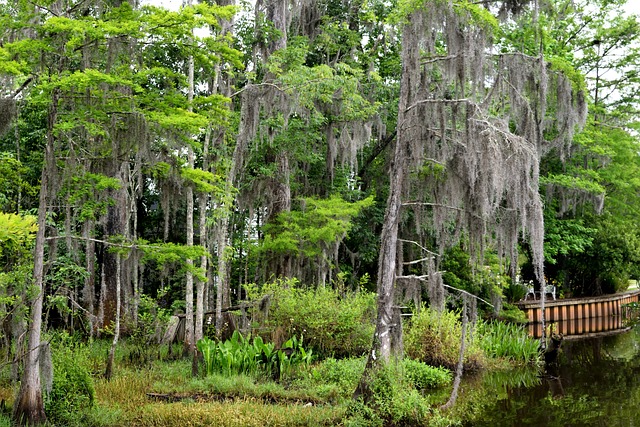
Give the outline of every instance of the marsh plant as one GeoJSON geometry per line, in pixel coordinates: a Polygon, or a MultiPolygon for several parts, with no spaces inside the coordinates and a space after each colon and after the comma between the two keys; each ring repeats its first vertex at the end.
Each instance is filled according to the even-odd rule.
{"type": "Polygon", "coordinates": [[[530,337],[525,329],[522,325],[495,321],[491,322],[480,322],[478,329],[480,336],[480,345],[487,356],[494,358],[504,358],[516,363],[533,363],[539,360],[540,354],[539,348],[540,342],[530,337]]]}
{"type": "Polygon", "coordinates": [[[215,341],[205,337],[198,341],[197,346],[203,357],[207,376],[217,373],[229,376],[243,374],[255,377],[261,374],[278,380],[284,374],[289,374],[296,366],[308,366],[313,356],[312,349],[304,349],[303,340],[294,336],[285,342],[280,349],[276,349],[274,343],[265,341],[259,336],[255,336],[251,341],[235,330],[232,337],[225,341],[215,341]]]}

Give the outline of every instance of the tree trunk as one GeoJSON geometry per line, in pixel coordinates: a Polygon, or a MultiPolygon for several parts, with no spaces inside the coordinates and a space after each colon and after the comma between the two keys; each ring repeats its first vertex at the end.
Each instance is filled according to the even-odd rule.
{"type": "Polygon", "coordinates": [[[34,284],[36,295],[31,305],[30,317],[31,321],[28,332],[28,348],[23,371],[20,390],[14,405],[13,418],[19,425],[36,425],[44,423],[46,419],[41,388],[39,359],[41,340],[42,316],[44,289],[44,254],[46,242],[45,237],[47,206],[49,195],[49,174],[53,172],[55,167],[53,127],[57,119],[58,90],[54,90],[48,117],[47,142],[45,150],[45,157],[41,180],[38,214],[38,230],[36,236],[34,259],[34,284]]]}
{"type": "MultiPolygon", "coordinates": [[[[198,280],[196,284],[196,303],[195,326],[194,338],[196,342],[203,337],[203,332],[205,297],[205,286],[208,269],[207,268],[207,255],[203,254],[200,260],[200,267],[205,274],[205,280],[198,280]]],[[[199,205],[199,242],[202,247],[207,248],[207,233],[206,218],[208,195],[202,192],[198,197],[199,205]]],[[[208,150],[211,134],[211,129],[209,128],[206,133],[203,148],[203,170],[208,171],[208,150]]]]}
{"type": "MultiPolygon", "coordinates": [[[[187,353],[193,356],[195,352],[194,331],[194,281],[192,269],[193,267],[193,259],[187,259],[186,287],[185,312],[185,327],[184,346],[187,353]]],[[[188,247],[192,247],[194,239],[193,219],[194,209],[193,188],[190,183],[187,183],[186,194],[186,243],[188,247]]],[[[188,104],[187,108],[191,113],[194,91],[194,60],[192,56],[188,58],[188,93],[187,100],[188,104]]],[[[187,148],[188,164],[189,168],[193,169],[195,164],[193,148],[189,145],[187,148]]],[[[187,0],[187,5],[191,6],[191,0],[187,0]]]]}
{"type": "Polygon", "coordinates": [[[119,338],[120,330],[120,315],[121,297],[120,299],[121,291],[121,267],[122,261],[120,253],[116,253],[116,271],[115,275],[116,289],[116,308],[114,330],[114,335],[111,346],[109,351],[105,375],[106,379],[109,380],[112,378],[115,353],[119,338]]]}
{"type": "Polygon", "coordinates": [[[401,128],[401,124],[405,123],[408,105],[418,83],[413,81],[412,73],[405,72],[407,67],[415,67],[414,61],[420,61],[418,52],[405,53],[413,47],[403,42],[403,69],[400,92],[398,120],[398,136],[395,141],[393,154],[391,159],[389,192],[381,236],[381,241],[379,254],[377,288],[377,314],[376,327],[372,346],[363,375],[355,392],[355,396],[363,396],[366,400],[370,395],[370,380],[374,372],[381,363],[387,363],[391,357],[393,344],[392,337],[392,330],[394,318],[394,292],[397,270],[398,232],[402,202],[402,196],[408,164],[409,142],[401,128]]]}
{"type": "Polygon", "coordinates": [[[87,275],[82,293],[82,300],[83,308],[87,311],[88,329],[91,338],[94,336],[95,328],[95,318],[94,314],[95,310],[95,279],[96,275],[95,268],[95,243],[91,238],[91,231],[94,227],[94,222],[89,220],[83,224],[83,235],[86,240],[86,261],[87,275]]]}

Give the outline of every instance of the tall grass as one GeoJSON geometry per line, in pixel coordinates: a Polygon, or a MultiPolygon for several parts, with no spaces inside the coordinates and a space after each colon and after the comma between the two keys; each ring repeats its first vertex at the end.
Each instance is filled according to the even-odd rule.
{"type": "MultiPolygon", "coordinates": [[[[459,357],[462,332],[462,324],[457,313],[449,311],[439,312],[429,308],[423,307],[413,319],[405,334],[404,341],[405,351],[408,357],[424,362],[432,366],[444,367],[450,370],[455,370],[459,357]]],[[[485,365],[485,357],[481,348],[471,334],[467,334],[464,359],[465,371],[477,370],[485,365]]]]}
{"type": "Polygon", "coordinates": [[[522,325],[506,323],[497,321],[481,322],[478,327],[478,332],[480,336],[480,345],[487,356],[494,358],[503,358],[516,363],[533,363],[538,361],[540,356],[539,347],[539,341],[530,337],[525,329],[522,325]]]}

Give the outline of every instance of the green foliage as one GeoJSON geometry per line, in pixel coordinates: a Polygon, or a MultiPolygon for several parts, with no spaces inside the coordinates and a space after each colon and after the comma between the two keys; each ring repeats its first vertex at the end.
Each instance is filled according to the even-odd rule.
{"type": "MultiPolygon", "coordinates": [[[[466,291],[485,300],[491,300],[493,295],[503,295],[505,291],[509,286],[510,278],[505,274],[504,267],[502,263],[495,253],[486,250],[483,259],[484,264],[473,267],[473,261],[469,254],[458,245],[447,250],[442,258],[442,263],[440,267],[443,272],[442,277],[445,284],[454,288],[466,291]]],[[[492,308],[484,303],[477,308],[483,312],[492,308]]],[[[458,308],[455,302],[450,302],[449,307],[458,308]]]]}
{"type": "Polygon", "coordinates": [[[18,194],[22,195],[27,194],[31,195],[35,194],[35,189],[25,180],[24,176],[28,169],[10,153],[4,152],[0,152],[0,211],[9,212],[16,212],[20,209],[17,205],[18,199],[18,194]]]}
{"type": "Polygon", "coordinates": [[[592,179],[584,178],[578,176],[574,176],[561,174],[550,174],[540,178],[540,185],[553,185],[595,194],[605,194],[605,188],[600,184],[592,179]]]}
{"type": "Polygon", "coordinates": [[[424,390],[433,389],[449,385],[452,381],[452,374],[449,370],[439,367],[434,367],[413,359],[403,359],[402,363],[402,367],[404,370],[404,377],[416,390],[424,390]]]}
{"type": "Polygon", "coordinates": [[[443,257],[441,267],[443,271],[442,275],[444,283],[454,288],[464,290],[475,295],[481,295],[482,290],[479,283],[474,280],[470,257],[468,253],[459,246],[456,246],[446,251],[443,257]]]}
{"type": "Polygon", "coordinates": [[[37,230],[36,218],[29,215],[25,216],[14,214],[0,212],[0,256],[8,256],[14,252],[24,250],[35,238],[35,234],[37,230]]]}
{"type": "Polygon", "coordinates": [[[302,340],[294,336],[284,343],[281,349],[276,349],[273,343],[265,343],[261,337],[257,336],[251,341],[235,330],[231,338],[223,342],[218,342],[205,337],[198,341],[197,347],[204,357],[206,375],[220,373],[227,376],[243,374],[255,377],[259,373],[279,380],[281,376],[290,374],[292,369],[302,366],[306,367],[310,364],[312,357],[312,351],[304,348],[302,340]]]}
{"type": "MultiPolygon", "coordinates": [[[[505,298],[507,304],[513,303],[521,300],[525,298],[528,290],[522,283],[515,283],[511,282],[504,290],[503,295],[505,298]]],[[[503,301],[503,311],[505,310],[503,301]]]]}
{"type": "MultiPolygon", "coordinates": [[[[498,316],[499,320],[510,323],[520,324],[524,324],[528,322],[525,312],[517,307],[508,302],[504,302],[498,316]]],[[[511,293],[509,301],[517,301],[521,300],[525,297],[527,292],[523,286],[517,284],[515,285],[511,284],[508,289],[518,289],[518,293],[511,293]]]]}
{"type": "Polygon", "coordinates": [[[206,281],[205,272],[197,266],[188,264],[187,260],[199,259],[202,256],[211,256],[203,246],[197,245],[190,246],[168,242],[169,243],[149,243],[142,239],[139,239],[136,246],[143,251],[143,262],[153,262],[157,264],[158,269],[164,269],[172,265],[177,266],[179,274],[190,270],[198,280],[206,281]]]}
{"type": "Polygon", "coordinates": [[[210,172],[200,169],[184,167],[180,172],[183,179],[193,184],[196,190],[203,193],[219,193],[223,192],[222,186],[224,183],[221,177],[210,172]]]}
{"type": "MultiPolygon", "coordinates": [[[[443,367],[453,371],[456,367],[459,356],[462,331],[462,325],[458,315],[454,312],[448,311],[439,312],[429,308],[424,307],[414,316],[410,325],[406,330],[404,339],[405,351],[408,357],[424,362],[432,366],[443,367]]],[[[468,330],[466,337],[466,350],[464,359],[465,371],[477,370],[485,365],[485,358],[478,341],[472,337],[468,330]]]]}
{"type": "Polygon", "coordinates": [[[499,23],[496,17],[492,13],[491,11],[481,5],[478,4],[474,1],[462,0],[454,2],[454,10],[460,15],[470,20],[469,24],[482,28],[486,31],[493,33],[498,32],[499,28],[499,23]]]}
{"type": "Polygon", "coordinates": [[[592,245],[597,232],[596,228],[586,227],[583,219],[570,219],[560,220],[547,214],[545,217],[545,244],[544,248],[545,254],[545,261],[554,265],[561,256],[570,257],[583,253],[592,245]]]}
{"type": "Polygon", "coordinates": [[[539,348],[540,342],[530,337],[527,331],[523,326],[514,324],[497,321],[481,322],[478,326],[478,333],[480,337],[480,345],[487,356],[493,358],[505,358],[516,363],[533,363],[539,360],[540,353],[539,348]]]}
{"type": "Polygon", "coordinates": [[[141,294],[138,309],[138,318],[125,326],[128,331],[127,348],[129,352],[128,357],[128,362],[135,366],[149,367],[150,362],[160,353],[158,347],[155,343],[159,332],[164,330],[170,318],[170,314],[168,310],[160,307],[157,301],[147,295],[141,294]]]}
{"type": "MultiPolygon", "coordinates": [[[[22,299],[32,282],[33,264],[32,250],[37,229],[36,218],[30,215],[19,215],[0,212],[0,322],[5,321],[5,316],[12,312],[18,314],[22,299]]],[[[4,327],[0,332],[0,338],[4,337],[4,327]]]]}
{"type": "Polygon", "coordinates": [[[301,289],[293,283],[274,282],[263,286],[258,295],[271,295],[272,300],[269,312],[268,326],[286,336],[303,334],[309,347],[313,348],[314,352],[321,356],[347,357],[360,355],[369,350],[374,329],[375,303],[375,295],[364,291],[358,293],[342,295],[336,290],[326,287],[320,287],[316,289],[301,289]]]}
{"type": "Polygon", "coordinates": [[[372,197],[356,202],[350,203],[336,196],[327,199],[305,198],[303,204],[304,208],[298,211],[282,212],[274,223],[265,225],[264,230],[266,235],[262,245],[262,249],[279,253],[287,253],[311,258],[322,256],[329,246],[342,240],[351,227],[351,219],[363,209],[369,206],[374,202],[372,197]]]}
{"type": "Polygon", "coordinates": [[[96,174],[88,172],[79,171],[72,176],[63,191],[68,193],[68,197],[69,203],[81,206],[79,216],[81,220],[96,220],[106,213],[107,206],[114,203],[102,194],[109,190],[116,190],[121,188],[122,184],[120,180],[100,174],[96,174]]]}
{"type": "Polygon", "coordinates": [[[325,359],[313,367],[311,371],[311,378],[315,384],[329,384],[337,386],[342,395],[350,396],[356,388],[364,370],[366,359],[365,357],[353,357],[342,359],[337,359],[330,357],[325,359]]]}
{"type": "Polygon", "coordinates": [[[359,398],[352,401],[347,414],[349,418],[345,424],[352,426],[362,425],[371,426],[402,425],[420,426],[427,425],[431,410],[427,401],[417,390],[409,385],[403,375],[403,369],[391,363],[373,370],[370,380],[371,393],[366,402],[359,398]]]}
{"type": "Polygon", "coordinates": [[[63,332],[54,336],[51,342],[54,373],[52,390],[45,398],[45,410],[50,421],[56,425],[66,425],[78,422],[81,413],[93,407],[95,398],[94,385],[87,366],[87,348],[82,344],[77,343],[73,338],[63,332]]]}

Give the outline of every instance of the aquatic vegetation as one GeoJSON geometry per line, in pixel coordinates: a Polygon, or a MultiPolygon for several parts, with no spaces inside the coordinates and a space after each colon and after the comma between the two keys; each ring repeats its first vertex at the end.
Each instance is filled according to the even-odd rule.
{"type": "Polygon", "coordinates": [[[261,336],[255,336],[251,341],[235,330],[231,338],[223,342],[215,341],[205,337],[198,341],[197,346],[204,358],[206,375],[210,375],[215,372],[230,375],[245,374],[254,376],[260,373],[278,380],[283,373],[287,373],[296,365],[308,365],[313,358],[312,350],[304,348],[303,340],[294,336],[284,343],[281,349],[276,349],[274,343],[265,343],[261,336]]]}
{"type": "Polygon", "coordinates": [[[505,358],[513,362],[522,363],[532,363],[539,360],[539,341],[530,337],[522,325],[495,321],[488,322],[480,322],[478,326],[479,340],[481,347],[487,356],[494,358],[505,358]]]}

